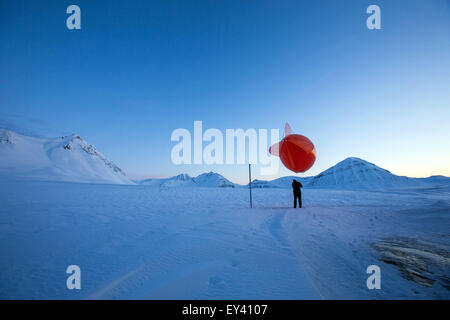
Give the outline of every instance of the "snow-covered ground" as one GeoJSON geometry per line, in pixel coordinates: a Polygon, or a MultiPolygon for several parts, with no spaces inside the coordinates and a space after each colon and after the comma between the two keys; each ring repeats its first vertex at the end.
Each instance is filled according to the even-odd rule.
{"type": "Polygon", "coordinates": [[[90,299],[342,299],[449,298],[450,186],[413,188],[385,191],[361,191],[322,189],[303,189],[304,209],[293,209],[291,189],[253,189],[254,209],[248,209],[248,190],[244,188],[168,188],[143,185],[111,185],[52,182],[5,181],[0,181],[0,298],[90,299]],[[67,290],[66,285],[66,267],[74,264],[81,267],[81,290],[67,290]],[[366,286],[366,268],[373,264],[381,267],[381,290],[368,290],[366,286]]]}

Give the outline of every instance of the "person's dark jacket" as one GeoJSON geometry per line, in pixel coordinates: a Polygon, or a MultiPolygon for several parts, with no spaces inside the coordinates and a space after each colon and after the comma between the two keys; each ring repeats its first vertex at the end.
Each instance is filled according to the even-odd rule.
{"type": "Polygon", "coordinates": [[[295,194],[300,194],[301,192],[300,188],[304,187],[302,185],[299,181],[293,181],[292,186],[294,193],[295,194]]]}

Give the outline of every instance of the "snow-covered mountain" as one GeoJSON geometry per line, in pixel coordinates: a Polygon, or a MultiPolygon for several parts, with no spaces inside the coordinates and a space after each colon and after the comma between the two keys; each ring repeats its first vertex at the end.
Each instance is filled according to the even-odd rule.
{"type": "Polygon", "coordinates": [[[374,164],[355,157],[350,157],[338,163],[334,166],[313,177],[307,185],[311,187],[328,187],[345,188],[372,189],[377,189],[403,187],[411,186],[413,182],[410,178],[403,176],[398,176],[393,174],[387,170],[379,167],[374,164]]]}
{"type": "MultiPolygon", "coordinates": [[[[342,161],[330,168],[315,176],[304,177],[288,176],[269,181],[261,180],[256,179],[252,181],[252,188],[291,188],[292,180],[295,179],[303,184],[304,187],[315,188],[350,189],[372,190],[395,189],[393,188],[429,187],[432,185],[450,184],[450,178],[442,176],[435,176],[427,178],[412,178],[394,175],[387,170],[379,167],[374,164],[358,158],[351,157],[342,161]]],[[[163,187],[248,187],[248,185],[243,186],[234,184],[218,173],[211,172],[204,173],[196,177],[191,177],[187,174],[181,174],[170,178],[162,179],[149,179],[136,182],[142,185],[147,185],[163,187]]]]}
{"type": "Polygon", "coordinates": [[[290,188],[293,179],[300,181],[304,187],[317,188],[354,189],[374,190],[416,187],[428,187],[432,185],[450,184],[450,178],[442,176],[434,176],[427,178],[411,178],[403,176],[398,176],[393,174],[387,170],[379,167],[374,164],[358,158],[350,157],[340,162],[319,174],[315,176],[307,177],[301,177],[291,176],[279,178],[271,181],[255,180],[251,183],[253,188],[290,188]]]}
{"type": "Polygon", "coordinates": [[[231,182],[220,174],[212,172],[208,172],[210,173],[204,173],[194,178],[196,185],[204,187],[230,187],[234,188],[235,184],[231,182]]]}
{"type": "Polygon", "coordinates": [[[178,175],[173,177],[167,178],[159,178],[149,179],[138,181],[137,182],[138,184],[162,187],[177,187],[190,186],[194,186],[195,183],[192,177],[191,177],[187,174],[180,174],[178,175]]]}
{"type": "Polygon", "coordinates": [[[40,138],[22,135],[9,130],[0,129],[0,177],[18,179],[27,179],[61,181],[99,183],[134,184],[126,176],[124,172],[116,165],[99,152],[95,147],[89,144],[79,136],[75,134],[57,138],[40,138]]]}
{"type": "Polygon", "coordinates": [[[223,188],[226,187],[230,187],[234,188],[236,186],[231,182],[218,173],[211,172],[207,173],[204,173],[194,178],[189,176],[188,174],[181,174],[170,178],[162,179],[149,179],[140,181],[139,184],[144,185],[148,185],[162,187],[219,187],[223,188]]]}
{"type": "MultiPolygon", "coordinates": [[[[0,129],[0,178],[25,179],[79,182],[97,183],[134,184],[119,167],[109,160],[94,147],[75,134],[57,138],[41,138],[22,135],[9,130],[0,129]]],[[[427,178],[411,178],[395,175],[388,171],[362,159],[352,157],[344,160],[332,167],[315,176],[309,177],[300,177],[292,176],[282,177],[271,181],[255,180],[251,183],[253,188],[290,188],[293,179],[300,181],[304,187],[323,188],[376,190],[411,187],[428,187],[432,185],[450,184],[450,178],[441,176],[435,176],[427,178]]],[[[202,173],[196,177],[191,177],[187,174],[181,174],[167,179],[151,179],[135,182],[139,184],[163,187],[240,187],[216,172],[202,173]]]]}

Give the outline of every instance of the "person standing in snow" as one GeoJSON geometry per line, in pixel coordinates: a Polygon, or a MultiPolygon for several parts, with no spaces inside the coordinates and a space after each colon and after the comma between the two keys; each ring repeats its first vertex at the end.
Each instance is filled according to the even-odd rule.
{"type": "Polygon", "coordinates": [[[298,198],[299,208],[302,208],[302,203],[301,192],[302,184],[294,179],[293,178],[292,189],[293,187],[294,203],[294,207],[295,209],[297,204],[297,200],[298,198]]]}

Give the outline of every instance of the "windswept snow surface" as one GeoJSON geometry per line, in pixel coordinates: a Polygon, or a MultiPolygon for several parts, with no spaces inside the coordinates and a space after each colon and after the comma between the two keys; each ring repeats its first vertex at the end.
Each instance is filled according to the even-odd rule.
{"type": "Polygon", "coordinates": [[[110,185],[49,182],[1,181],[0,189],[0,298],[5,299],[233,299],[397,299],[450,298],[448,285],[450,190],[448,186],[433,188],[399,190],[390,192],[313,189],[303,189],[304,209],[293,209],[291,189],[253,189],[254,209],[248,209],[248,190],[244,188],[164,188],[142,185],[110,185]],[[426,268],[429,258],[436,260],[436,265],[430,263],[430,286],[408,279],[394,258],[401,255],[402,266],[423,261],[408,257],[409,253],[422,255],[426,268]],[[68,290],[66,269],[70,264],[81,267],[81,290],[68,290]],[[368,290],[366,268],[374,264],[381,267],[381,290],[368,290]],[[412,247],[419,242],[427,245],[412,247]]]}
{"type": "Polygon", "coordinates": [[[40,138],[21,135],[12,131],[6,130],[0,128],[0,177],[4,179],[8,178],[12,180],[41,180],[98,183],[133,184],[119,167],[109,160],[93,146],[89,144],[79,136],[75,134],[68,136],[53,138],[40,138]]]}

